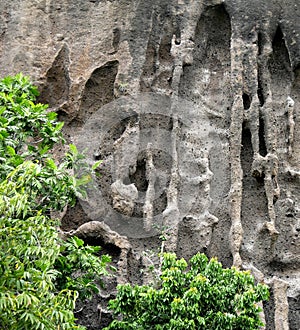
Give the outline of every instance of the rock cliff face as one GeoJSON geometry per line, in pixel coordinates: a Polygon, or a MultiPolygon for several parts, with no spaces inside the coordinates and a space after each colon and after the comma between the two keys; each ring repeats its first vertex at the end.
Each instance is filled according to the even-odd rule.
{"type": "MultiPolygon", "coordinates": [[[[30,76],[41,89],[40,102],[48,103],[65,123],[65,131],[70,141],[74,141],[86,151],[88,159],[103,159],[100,176],[89,193],[89,201],[79,201],[75,209],[67,210],[62,220],[62,231],[68,236],[75,232],[89,242],[103,245],[119,265],[118,281],[147,282],[149,277],[139,271],[149,264],[149,253],[145,256],[143,251],[160,249],[159,231],[167,231],[169,236],[164,248],[187,258],[201,250],[209,256],[217,256],[224,265],[250,269],[258,281],[264,281],[270,285],[272,292],[271,300],[264,307],[265,329],[296,330],[300,328],[300,110],[300,4],[298,0],[279,1],[237,0],[131,0],[60,0],[0,0],[0,71],[2,77],[20,72],[30,76]]],[[[112,282],[102,297],[95,297],[91,305],[83,305],[77,316],[92,329],[101,329],[109,317],[104,306],[114,290],[112,282]]]]}

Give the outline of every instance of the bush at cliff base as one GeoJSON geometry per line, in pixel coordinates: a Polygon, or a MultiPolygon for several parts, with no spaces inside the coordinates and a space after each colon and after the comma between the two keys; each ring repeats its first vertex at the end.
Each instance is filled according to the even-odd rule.
{"type": "Polygon", "coordinates": [[[115,312],[115,319],[105,330],[121,329],[132,330],[190,330],[194,329],[217,330],[235,329],[246,330],[258,329],[263,325],[259,316],[261,310],[258,303],[269,298],[268,286],[261,284],[256,285],[252,275],[247,271],[240,271],[234,267],[225,270],[215,257],[209,261],[205,255],[198,253],[191,258],[189,264],[183,259],[178,260],[173,252],[164,254],[159,281],[154,285],[133,286],[129,284],[119,285],[116,299],[110,301],[109,308],[115,312]]]}

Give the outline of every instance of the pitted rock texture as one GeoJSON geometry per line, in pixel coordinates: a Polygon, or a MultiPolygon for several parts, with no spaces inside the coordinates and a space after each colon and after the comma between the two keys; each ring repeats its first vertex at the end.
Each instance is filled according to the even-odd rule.
{"type": "MultiPolygon", "coordinates": [[[[149,92],[189,101],[196,105],[205,104],[209,121],[216,131],[224,154],[221,158],[218,152],[207,153],[201,149],[201,135],[197,130],[197,121],[192,128],[192,135],[182,129],[179,119],[161,116],[140,115],[138,109],[132,109],[130,120],[126,117],[110,130],[103,144],[95,146],[95,159],[104,159],[99,182],[102,188],[102,198],[124,216],[135,215],[144,219],[144,230],[149,230],[154,215],[161,214],[166,224],[181,216],[180,195],[188,173],[194,185],[199,185],[202,198],[196,200],[188,215],[173,226],[164,248],[176,251],[179,256],[188,258],[198,251],[203,251],[209,256],[217,256],[224,266],[235,266],[251,270],[258,281],[264,281],[270,285],[272,294],[270,302],[264,304],[265,329],[298,330],[300,325],[300,129],[300,4],[298,0],[279,1],[237,0],[132,0],[73,0],[22,0],[16,1],[0,0],[0,71],[2,77],[20,72],[30,76],[41,90],[40,101],[48,104],[65,122],[65,132],[70,142],[92,115],[102,108],[108,112],[110,102],[126,96],[149,92]],[[151,143],[141,155],[137,152],[139,131],[149,128],[162,128],[170,132],[170,154],[163,154],[151,149],[151,143]],[[181,154],[176,147],[176,141],[184,135],[187,150],[192,150],[202,175],[195,176],[192,170],[182,164],[181,154]],[[163,186],[166,188],[154,204],[152,193],[163,186]],[[139,192],[144,192],[144,201],[137,203],[139,192]],[[127,198],[118,195],[120,185],[127,198]],[[119,164],[112,176],[111,165],[119,164]]],[[[140,238],[116,236],[106,224],[96,225],[93,217],[84,211],[78,202],[75,209],[67,210],[62,220],[62,231],[71,234],[88,226],[83,238],[101,243],[109,250],[117,249],[116,262],[125,271],[118,281],[147,282],[147,276],[140,275],[140,270],[148,264],[142,251],[161,248],[158,235],[140,238]],[[120,246],[119,241],[126,242],[126,247],[120,246]]],[[[101,329],[111,318],[105,308],[108,298],[114,296],[114,287],[104,297],[95,297],[91,305],[83,305],[77,317],[90,329],[101,329]]]]}

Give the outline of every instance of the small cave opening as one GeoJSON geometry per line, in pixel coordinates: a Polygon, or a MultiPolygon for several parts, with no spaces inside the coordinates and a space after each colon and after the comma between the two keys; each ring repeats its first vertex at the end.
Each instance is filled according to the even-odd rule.
{"type": "Polygon", "coordinates": [[[280,97],[282,93],[285,93],[286,87],[288,85],[291,83],[293,74],[292,71],[290,59],[284,36],[280,26],[278,26],[275,35],[273,39],[272,46],[273,51],[269,59],[268,64],[269,70],[271,75],[272,87],[273,98],[280,97]]]}
{"type": "MultiPolygon", "coordinates": [[[[260,104],[261,108],[264,105],[265,101],[265,94],[263,83],[263,69],[261,65],[260,61],[258,61],[258,68],[257,77],[258,83],[257,94],[260,104]]],[[[258,56],[262,55],[262,51],[264,42],[265,42],[265,38],[261,32],[259,32],[258,35],[258,56]]]]}
{"type": "Polygon", "coordinates": [[[70,64],[69,51],[67,45],[63,45],[63,46],[58,53],[51,66],[48,70],[46,74],[46,80],[45,84],[42,89],[39,98],[38,96],[38,101],[42,103],[47,103],[51,107],[57,107],[68,99],[71,82],[69,75],[69,68],[70,64]]]}
{"type": "Polygon", "coordinates": [[[117,60],[106,62],[103,66],[102,66],[94,70],[87,81],[83,89],[80,107],[76,119],[84,123],[85,121],[89,119],[91,115],[101,108],[104,105],[114,100],[114,85],[115,81],[118,71],[119,62],[117,60]]]}
{"type": "Polygon", "coordinates": [[[148,186],[148,181],[146,178],[146,165],[145,156],[146,158],[145,151],[142,156],[140,153],[140,156],[138,160],[137,161],[136,169],[135,172],[129,175],[129,182],[124,182],[124,184],[127,184],[134,183],[139,192],[144,192],[147,190],[148,186]]]}
{"type": "Polygon", "coordinates": [[[259,122],[259,152],[261,156],[265,157],[267,154],[267,150],[265,136],[265,125],[264,121],[262,117],[260,117],[259,122]]]}
{"type": "Polygon", "coordinates": [[[148,181],[146,175],[146,152],[145,150],[140,153],[139,153],[134,172],[132,171],[126,181],[126,179],[125,178],[124,184],[129,184],[133,183],[136,187],[138,191],[138,199],[135,204],[133,215],[133,216],[138,217],[143,217],[143,208],[145,200],[145,196],[148,186],[148,181]]]}
{"type": "Polygon", "coordinates": [[[103,239],[104,238],[98,237],[88,236],[90,237],[78,237],[80,238],[84,241],[85,245],[96,246],[98,246],[102,249],[96,254],[100,256],[106,254],[110,256],[111,256],[113,264],[117,262],[119,258],[121,253],[121,249],[115,245],[111,243],[105,243],[103,239]]]}
{"type": "Polygon", "coordinates": [[[56,111],[58,121],[67,122],[68,120],[68,114],[67,112],[60,108],[60,109],[56,111]]]}
{"type": "Polygon", "coordinates": [[[252,97],[247,94],[248,93],[243,93],[242,97],[243,101],[243,104],[244,110],[248,110],[250,108],[252,100],[252,97]]]}
{"type": "Polygon", "coordinates": [[[278,26],[272,43],[273,53],[273,58],[272,58],[276,65],[274,68],[275,69],[283,70],[284,69],[287,71],[291,72],[291,68],[289,56],[285,41],[285,39],[282,30],[280,26],[278,26]]]}
{"type": "Polygon", "coordinates": [[[258,32],[257,40],[258,50],[258,54],[259,56],[262,55],[263,45],[265,41],[262,32],[258,32]]]}
{"type": "Polygon", "coordinates": [[[265,102],[264,91],[263,89],[261,80],[260,75],[260,69],[257,71],[259,72],[258,75],[258,85],[257,94],[260,104],[260,105],[262,108],[265,102]]]}
{"type": "Polygon", "coordinates": [[[241,164],[243,169],[244,175],[244,176],[248,176],[248,175],[251,171],[251,167],[253,159],[254,154],[252,144],[252,137],[250,129],[246,126],[246,123],[243,123],[242,134],[242,138],[241,159],[241,164]]]}
{"type": "MultiPolygon", "coordinates": [[[[153,149],[152,152],[153,162],[156,170],[158,174],[154,182],[155,198],[152,202],[153,204],[153,215],[155,216],[162,213],[166,209],[167,205],[166,187],[169,185],[169,180],[171,159],[169,154],[161,151],[162,150],[153,149]]],[[[127,179],[123,184],[129,184],[134,183],[139,193],[138,201],[136,202],[133,216],[139,217],[143,217],[143,210],[145,202],[146,194],[149,184],[149,182],[146,177],[146,151],[144,150],[139,154],[136,166],[135,171],[131,173],[127,179]]]]}

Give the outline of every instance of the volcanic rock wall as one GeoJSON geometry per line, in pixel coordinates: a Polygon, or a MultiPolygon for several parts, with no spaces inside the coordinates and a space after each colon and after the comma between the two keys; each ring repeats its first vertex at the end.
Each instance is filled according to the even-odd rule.
{"type": "MultiPolygon", "coordinates": [[[[135,283],[148,282],[148,274],[139,272],[148,265],[150,252],[161,248],[160,231],[166,231],[169,236],[164,248],[187,258],[199,251],[218,258],[225,265],[250,269],[258,281],[264,281],[271,286],[271,300],[264,305],[265,328],[298,330],[300,326],[300,165],[300,3],[296,0],[279,1],[239,0],[151,0],[104,0],[82,1],[26,0],[14,1],[2,0],[0,4],[0,71],[2,77],[20,72],[30,76],[41,90],[40,101],[48,104],[65,123],[65,133],[69,139],[88,149],[88,158],[92,160],[103,159],[99,177],[88,201],[78,202],[74,209],[67,210],[62,220],[62,232],[66,235],[77,234],[90,243],[103,245],[119,266],[118,282],[131,281],[135,283]]],[[[90,329],[101,329],[109,317],[105,309],[106,302],[112,296],[115,283],[111,283],[101,297],[95,297],[91,305],[83,305],[77,316],[90,329]]]]}

